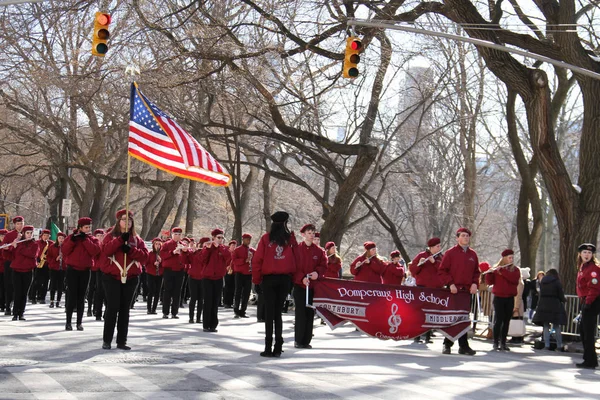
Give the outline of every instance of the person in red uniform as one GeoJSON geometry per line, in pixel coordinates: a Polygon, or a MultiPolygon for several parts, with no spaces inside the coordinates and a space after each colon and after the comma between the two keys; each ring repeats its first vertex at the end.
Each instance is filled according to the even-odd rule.
{"type": "Polygon", "coordinates": [[[189,323],[194,323],[194,313],[195,315],[195,322],[200,324],[204,305],[203,292],[204,266],[201,261],[201,254],[203,250],[211,240],[209,237],[202,237],[199,241],[199,248],[194,250],[190,249],[186,252],[190,267],[187,272],[189,276],[190,297],[189,308],[189,323]]]}
{"type": "Polygon", "coordinates": [[[235,318],[249,318],[246,314],[247,306],[251,290],[252,280],[252,270],[251,265],[253,254],[255,253],[255,249],[250,246],[252,236],[245,232],[242,236],[242,243],[240,246],[236,247],[232,254],[232,261],[235,280],[234,309],[235,318]]]}
{"type": "Polygon", "coordinates": [[[385,262],[378,257],[376,245],[374,242],[368,241],[363,244],[365,251],[362,255],[356,258],[351,264],[350,269],[351,274],[354,275],[354,280],[359,281],[375,283],[381,283],[381,274],[385,266],[385,262]]]}
{"type": "Polygon", "coordinates": [[[314,235],[313,244],[319,247],[320,247],[320,232],[315,231],[314,235]]]}
{"type": "MultiPolygon", "coordinates": [[[[96,314],[95,303],[95,299],[97,291],[100,290],[101,284],[99,280],[98,282],[98,277],[97,273],[100,269],[100,263],[101,253],[98,253],[94,258],[94,262],[92,268],[91,267],[90,280],[88,285],[87,298],[87,302],[88,306],[87,315],[89,317],[96,314]]],[[[103,242],[104,233],[104,229],[96,229],[93,233],[94,237],[98,240],[99,244],[103,242]]]]}
{"type": "MultiPolygon", "coordinates": [[[[432,237],[427,242],[427,249],[416,256],[409,264],[409,269],[416,282],[417,287],[436,288],[441,288],[443,287],[438,274],[438,270],[442,257],[440,253],[441,249],[441,243],[440,239],[436,237],[432,237]]],[[[431,338],[431,331],[428,331],[425,335],[424,341],[427,343],[432,343],[431,338]]],[[[413,340],[417,343],[423,342],[422,337],[418,337],[413,340]]]]}
{"type": "MultiPolygon", "coordinates": [[[[229,309],[233,309],[235,290],[235,277],[232,263],[226,267],[226,274],[224,278],[223,295],[223,302],[224,308],[229,309]]],[[[233,257],[233,252],[237,246],[237,240],[232,240],[228,242],[228,247],[233,257]]]]}
{"type": "Polygon", "coordinates": [[[577,294],[580,299],[582,309],[582,313],[580,325],[580,335],[584,350],[583,358],[583,362],[575,364],[578,368],[595,369],[598,365],[598,361],[595,346],[595,331],[597,324],[597,319],[600,312],[600,270],[599,263],[594,254],[596,250],[596,246],[589,243],[584,243],[578,247],[577,270],[578,268],[577,281],[577,294]]]}
{"type": "Polygon", "coordinates": [[[33,304],[39,303],[42,304],[46,304],[45,301],[48,289],[49,276],[49,272],[47,258],[47,253],[48,249],[54,242],[50,238],[51,231],[47,229],[43,229],[40,234],[40,238],[37,242],[38,246],[38,264],[41,260],[42,255],[46,260],[40,268],[35,268],[33,272],[34,276],[32,286],[30,290],[30,294],[33,304]]]}
{"type": "Polygon", "coordinates": [[[180,261],[183,265],[183,278],[181,288],[179,308],[183,308],[189,298],[189,279],[188,272],[190,268],[190,262],[188,256],[188,252],[192,253],[195,248],[193,243],[193,239],[188,237],[183,237],[179,243],[181,248],[180,247],[179,253],[180,261]]]}
{"type": "MultiPolygon", "coordinates": [[[[102,251],[94,258],[94,265],[91,272],[92,276],[95,276],[95,288],[93,297],[88,297],[88,309],[89,307],[89,302],[93,301],[93,313],[96,321],[101,321],[103,317],[103,308],[105,300],[105,292],[103,287],[102,278],[103,274],[102,269],[102,264],[108,262],[108,260],[102,257],[102,251]]],[[[102,245],[106,235],[108,232],[103,229],[95,229],[94,235],[102,245]]]]}
{"type": "Polygon", "coordinates": [[[169,319],[169,311],[171,311],[172,318],[178,319],[177,315],[179,310],[181,290],[184,276],[184,270],[185,264],[181,262],[180,256],[182,247],[180,243],[182,236],[182,228],[176,227],[171,230],[171,239],[167,241],[162,245],[159,253],[162,263],[163,271],[163,283],[164,287],[163,302],[163,319],[169,319]]]}
{"type": "MultiPolygon", "coordinates": [[[[12,307],[14,298],[12,272],[11,263],[14,258],[14,254],[15,246],[7,246],[2,250],[4,263],[5,305],[5,315],[12,316],[12,307]]],[[[21,216],[15,216],[12,221],[13,223],[14,229],[8,232],[2,241],[1,245],[4,246],[8,244],[13,244],[22,239],[22,231],[24,224],[24,218],[21,216]]]]}
{"type": "Polygon", "coordinates": [[[203,248],[200,255],[200,262],[203,266],[203,287],[202,287],[204,303],[203,308],[203,331],[208,332],[217,332],[218,320],[218,308],[221,297],[223,285],[223,279],[226,273],[226,270],[231,261],[231,253],[228,247],[223,244],[224,239],[223,230],[216,228],[211,233],[212,241],[203,248]]]}
{"type": "Polygon", "coordinates": [[[336,246],[334,242],[327,242],[325,246],[326,253],[327,257],[327,269],[325,275],[326,278],[332,278],[341,279],[342,275],[342,261],[341,257],[337,254],[337,250],[336,246]]]}
{"type": "Polygon", "coordinates": [[[110,233],[105,236],[102,245],[102,258],[109,260],[101,264],[103,275],[102,281],[106,296],[107,303],[104,322],[103,339],[102,349],[110,349],[116,325],[117,328],[117,348],[124,350],[130,350],[127,341],[130,313],[130,306],[138,285],[143,263],[147,262],[148,252],[142,238],[136,234],[133,211],[119,210],[116,214],[116,222],[110,233]]]}
{"type": "Polygon", "coordinates": [[[14,253],[14,258],[11,264],[14,292],[13,321],[17,320],[25,320],[24,313],[27,301],[27,294],[31,284],[33,271],[37,264],[38,245],[33,239],[33,226],[28,225],[23,227],[22,231],[24,242],[18,243],[13,243],[14,253]]]}
{"type": "Polygon", "coordinates": [[[295,347],[309,349],[313,347],[310,344],[313,335],[314,321],[314,309],[306,304],[306,292],[308,289],[308,302],[312,305],[314,294],[314,289],[310,288],[310,280],[323,279],[327,268],[327,258],[323,249],[313,243],[316,227],[312,224],[305,224],[300,230],[303,240],[294,250],[296,263],[296,271],[294,275],[294,285],[293,292],[295,308],[295,347]]]}
{"type": "MultiPolygon", "coordinates": [[[[3,252],[4,251],[0,250],[0,313],[5,311],[5,292],[4,271],[4,263],[3,252]]],[[[0,229],[0,243],[2,242],[5,236],[9,231],[5,229],[0,229]]]]}
{"type": "Polygon", "coordinates": [[[162,284],[163,269],[160,256],[160,250],[162,245],[162,241],[159,237],[152,240],[152,251],[149,253],[146,264],[146,273],[148,289],[147,302],[147,314],[155,315],[160,295],[160,292],[162,284]]]}
{"type": "Polygon", "coordinates": [[[493,349],[495,351],[501,350],[506,351],[510,350],[507,344],[507,338],[510,321],[513,313],[514,305],[514,298],[517,294],[517,288],[521,279],[520,269],[514,265],[514,253],[512,249],[505,249],[501,254],[502,257],[498,263],[485,274],[485,280],[487,285],[493,285],[492,290],[494,297],[493,301],[494,311],[493,340],[494,340],[493,349]]]}
{"type": "Polygon", "coordinates": [[[73,330],[72,325],[72,315],[75,308],[77,313],[76,325],[79,332],[83,330],[82,322],[85,306],[85,297],[86,291],[90,278],[90,271],[94,262],[94,258],[100,251],[100,244],[97,238],[91,235],[92,229],[92,219],[88,217],[82,217],[78,221],[76,230],[66,238],[62,246],[63,256],[65,258],[67,266],[66,274],[67,284],[67,296],[66,321],[65,330],[69,331],[73,330]]]}
{"type": "Polygon", "coordinates": [[[261,237],[252,261],[252,280],[255,285],[260,285],[264,297],[265,317],[265,350],[259,354],[263,357],[281,357],[283,342],[282,329],[282,309],[292,282],[292,278],[296,272],[296,265],[294,251],[297,244],[294,233],[290,231],[288,226],[289,214],[283,211],[279,211],[270,216],[272,221],[270,232],[266,233],[261,237]],[[275,345],[273,348],[273,330],[275,330],[275,345]]]}
{"type": "Polygon", "coordinates": [[[62,296],[65,273],[65,265],[63,261],[62,251],[62,247],[66,234],[60,231],[57,235],[56,242],[48,248],[47,256],[50,278],[50,309],[55,307],[60,308],[60,303],[62,296]]]}
{"type": "Polygon", "coordinates": [[[391,261],[386,263],[381,275],[382,283],[392,285],[401,285],[403,281],[404,277],[404,268],[401,263],[401,259],[400,252],[396,250],[390,253],[390,257],[391,261]]]}
{"type": "MultiPolygon", "coordinates": [[[[480,274],[477,253],[469,247],[471,232],[466,228],[462,227],[457,230],[456,235],[457,245],[449,249],[444,255],[438,270],[438,274],[443,285],[448,287],[453,295],[459,292],[468,292],[473,295],[477,293],[479,278],[480,274]]],[[[475,355],[476,353],[469,345],[466,331],[459,339],[459,354],[470,355],[475,355]]],[[[453,342],[445,337],[444,342],[443,354],[450,354],[453,342]]]]}

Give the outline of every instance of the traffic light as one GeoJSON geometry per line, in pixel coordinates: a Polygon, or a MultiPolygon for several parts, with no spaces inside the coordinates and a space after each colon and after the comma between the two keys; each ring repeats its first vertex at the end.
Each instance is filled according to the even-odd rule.
{"type": "Polygon", "coordinates": [[[111,21],[110,15],[105,13],[100,12],[96,12],[95,16],[94,25],[94,29],[92,41],[92,55],[95,56],[104,57],[108,50],[107,42],[110,36],[110,33],[108,27],[111,21]]]}
{"type": "Polygon", "coordinates": [[[359,75],[359,71],[357,67],[360,60],[359,54],[362,50],[362,42],[358,37],[352,36],[347,38],[343,68],[343,77],[352,79],[357,77],[359,75]]]}

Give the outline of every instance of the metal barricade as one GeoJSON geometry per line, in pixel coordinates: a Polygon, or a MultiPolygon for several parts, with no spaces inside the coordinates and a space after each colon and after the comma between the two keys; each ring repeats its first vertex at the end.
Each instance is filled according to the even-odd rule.
{"type": "MultiPolygon", "coordinates": [[[[573,335],[579,336],[580,305],[580,301],[577,295],[565,295],[566,301],[565,305],[565,309],[567,316],[567,324],[562,327],[562,334],[573,335]]],[[[598,325],[600,325],[600,316],[596,325],[595,338],[600,338],[599,334],[598,325]]]]}

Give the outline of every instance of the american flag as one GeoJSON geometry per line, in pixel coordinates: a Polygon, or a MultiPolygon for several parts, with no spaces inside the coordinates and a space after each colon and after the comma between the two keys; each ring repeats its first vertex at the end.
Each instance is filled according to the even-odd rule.
{"type": "Polygon", "coordinates": [[[171,174],[217,186],[228,186],[231,181],[231,177],[223,167],[188,133],[146,97],[142,94],[136,83],[132,83],[131,92],[129,132],[129,142],[128,146],[129,154],[139,160],[171,174]]]}

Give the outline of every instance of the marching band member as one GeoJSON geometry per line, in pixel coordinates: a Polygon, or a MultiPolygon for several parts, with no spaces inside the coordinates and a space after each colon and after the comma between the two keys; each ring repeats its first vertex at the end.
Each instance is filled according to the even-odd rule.
{"type": "MultiPolygon", "coordinates": [[[[5,292],[4,271],[4,263],[3,252],[4,251],[0,250],[0,312],[5,312],[5,292]]],[[[1,244],[5,236],[9,231],[5,229],[0,229],[0,242],[1,244]]]]}
{"type": "Polygon", "coordinates": [[[141,237],[136,234],[132,210],[119,210],[116,214],[116,222],[111,232],[104,237],[102,248],[102,257],[109,261],[101,263],[102,272],[104,273],[102,280],[107,302],[104,322],[103,339],[102,349],[110,349],[116,324],[117,330],[116,347],[123,350],[131,350],[127,344],[127,340],[131,303],[139,282],[139,276],[142,272],[142,264],[146,262],[148,254],[145,244],[141,237]]]}
{"type": "Polygon", "coordinates": [[[148,286],[147,303],[147,314],[155,315],[159,299],[162,282],[163,269],[160,256],[160,250],[162,245],[162,241],[159,237],[152,240],[152,251],[149,253],[146,264],[146,274],[148,286]]]}
{"type": "Polygon", "coordinates": [[[203,308],[203,332],[217,332],[218,320],[218,308],[221,297],[223,285],[223,279],[226,273],[226,269],[231,261],[231,253],[228,247],[223,244],[224,239],[223,230],[216,228],[211,232],[212,240],[201,252],[201,263],[203,266],[203,297],[204,301],[203,308]]]}
{"type": "Polygon", "coordinates": [[[40,234],[40,238],[37,242],[38,246],[38,260],[37,268],[33,270],[34,277],[32,286],[30,290],[32,297],[33,304],[34,303],[46,304],[45,301],[48,289],[49,275],[49,271],[47,259],[47,252],[49,248],[54,242],[50,238],[51,231],[47,229],[43,229],[40,234]],[[44,259],[42,263],[42,258],[44,259]]]}
{"type": "Polygon", "coordinates": [[[13,243],[14,253],[14,258],[11,264],[14,293],[13,321],[20,320],[25,320],[24,313],[27,301],[27,294],[32,282],[32,275],[37,263],[36,259],[38,252],[38,245],[33,239],[33,226],[29,225],[22,228],[23,239],[27,240],[20,243],[13,243]]]}
{"type": "Polygon", "coordinates": [[[159,255],[162,261],[162,266],[164,270],[163,275],[164,294],[163,301],[163,307],[162,311],[164,320],[169,318],[169,311],[171,311],[172,318],[178,319],[178,312],[179,308],[181,291],[184,275],[184,269],[185,265],[181,262],[179,255],[182,248],[179,243],[182,236],[182,228],[176,227],[171,230],[171,239],[165,242],[161,247],[159,255]]]}
{"type": "MultiPolygon", "coordinates": [[[[14,259],[14,254],[15,246],[8,246],[1,250],[3,253],[4,267],[4,273],[5,315],[11,316],[12,312],[12,307],[14,298],[12,272],[11,263],[14,259]]],[[[15,216],[12,221],[15,228],[7,233],[2,241],[2,245],[5,246],[9,244],[13,244],[22,239],[22,231],[24,224],[24,218],[21,216],[15,216]]]]}
{"type": "Polygon", "coordinates": [[[595,332],[598,315],[600,312],[600,269],[598,260],[594,256],[597,247],[592,244],[586,243],[578,246],[578,251],[577,266],[578,270],[577,279],[577,293],[582,305],[582,313],[580,325],[580,333],[581,339],[584,349],[583,362],[575,365],[579,368],[594,369],[598,366],[598,361],[595,346],[595,332]]]}
{"type": "Polygon", "coordinates": [[[189,277],[188,272],[191,266],[190,263],[190,259],[188,258],[188,254],[191,254],[195,248],[193,243],[193,239],[189,237],[183,237],[179,243],[182,246],[179,254],[180,258],[180,262],[184,265],[183,270],[184,273],[181,288],[181,292],[180,299],[179,308],[183,308],[189,297],[189,277]]]}
{"type": "Polygon", "coordinates": [[[336,246],[334,242],[327,242],[325,247],[327,255],[327,269],[324,277],[340,279],[342,278],[342,261],[341,257],[337,254],[337,250],[336,246]]]}
{"type": "Polygon", "coordinates": [[[354,280],[359,281],[375,283],[381,283],[381,274],[385,266],[385,262],[378,257],[376,245],[373,241],[368,241],[363,244],[365,251],[362,255],[356,258],[351,264],[350,269],[351,274],[354,275],[354,280]]]}
{"type": "Polygon", "coordinates": [[[381,275],[382,283],[392,285],[401,285],[403,281],[404,277],[404,268],[401,263],[401,259],[400,252],[396,250],[390,253],[391,262],[387,262],[385,265],[381,275]]]}
{"type": "MultiPolygon", "coordinates": [[[[223,302],[224,308],[229,309],[233,308],[235,292],[235,277],[233,269],[233,265],[230,263],[226,269],[226,274],[224,278],[223,295],[223,302]]],[[[232,240],[228,242],[228,247],[232,256],[234,251],[237,246],[237,240],[232,240]]]]}
{"type": "Polygon", "coordinates": [[[320,247],[320,232],[315,232],[314,235],[313,244],[319,247],[320,247]]]}
{"type": "MultiPolygon", "coordinates": [[[[432,237],[427,242],[427,249],[416,256],[409,264],[409,269],[411,274],[415,280],[416,286],[430,288],[441,288],[443,287],[438,274],[438,269],[442,259],[441,250],[441,243],[440,239],[436,237],[432,237]]],[[[425,335],[425,343],[432,343],[431,338],[431,331],[428,331],[425,335]]],[[[414,341],[418,343],[422,342],[421,337],[417,337],[414,341]]]]}
{"type": "Polygon", "coordinates": [[[196,314],[196,323],[200,323],[204,305],[203,291],[204,267],[201,261],[201,250],[210,242],[210,238],[206,237],[202,237],[199,241],[199,248],[192,252],[192,249],[188,250],[187,254],[190,266],[188,270],[190,291],[189,314],[189,323],[194,323],[194,314],[196,314]]]}
{"type": "Polygon", "coordinates": [[[56,242],[48,248],[47,256],[50,278],[50,309],[55,307],[60,308],[60,301],[61,301],[64,283],[65,267],[62,252],[62,245],[67,235],[60,231],[57,235],[56,242]]]}
{"type": "Polygon", "coordinates": [[[292,277],[296,271],[294,249],[297,244],[294,234],[289,229],[287,225],[289,214],[283,211],[279,211],[270,216],[272,221],[270,232],[263,235],[260,240],[255,254],[252,261],[252,280],[255,285],[260,285],[264,297],[265,313],[265,350],[259,354],[264,357],[281,357],[283,343],[282,330],[282,308],[291,285],[292,277]],[[273,328],[275,332],[275,345],[273,348],[273,328]]]}
{"type": "Polygon", "coordinates": [[[85,307],[85,296],[88,283],[90,279],[90,271],[93,265],[94,258],[100,251],[100,244],[97,238],[91,235],[92,223],[92,219],[87,217],[82,217],[78,221],[76,230],[66,238],[62,246],[63,256],[66,260],[67,266],[66,279],[67,277],[67,297],[66,320],[65,330],[72,331],[72,315],[74,310],[77,309],[77,316],[76,325],[78,331],[83,331],[82,320],[85,307]]]}
{"type": "Polygon", "coordinates": [[[501,350],[506,351],[510,350],[507,344],[507,336],[510,322],[514,308],[514,299],[517,294],[517,288],[521,278],[520,269],[514,265],[514,253],[512,249],[505,249],[501,254],[502,257],[498,263],[485,273],[485,280],[487,284],[492,286],[494,312],[493,339],[494,340],[493,349],[495,351],[501,350]]]}
{"type": "MultiPolygon", "coordinates": [[[[103,264],[107,263],[108,259],[102,257],[102,251],[94,258],[94,266],[91,273],[96,275],[96,289],[92,301],[94,302],[93,306],[95,319],[97,321],[101,321],[103,317],[103,309],[105,301],[105,292],[103,284],[103,275],[102,268],[103,264]]],[[[101,244],[102,244],[106,235],[112,231],[113,227],[110,227],[106,229],[97,229],[94,234],[101,244]]]]}
{"type": "MultiPolygon", "coordinates": [[[[469,247],[471,232],[466,228],[462,227],[457,230],[456,235],[457,245],[448,250],[444,255],[438,270],[438,273],[442,284],[449,287],[452,294],[468,291],[472,294],[476,294],[480,275],[478,258],[476,252],[469,247]]],[[[459,354],[470,355],[475,355],[476,353],[469,345],[466,331],[459,339],[459,354]]],[[[450,354],[453,342],[445,337],[444,344],[443,354],[450,354]]]]}
{"type": "MultiPolygon", "coordinates": [[[[97,273],[100,269],[100,263],[101,253],[98,253],[94,258],[94,262],[92,268],[91,267],[90,280],[88,285],[87,298],[88,305],[87,316],[89,317],[97,315],[95,305],[96,307],[95,300],[98,291],[102,290],[100,281],[98,279],[98,275],[97,273]]],[[[94,237],[98,240],[99,244],[103,242],[104,233],[104,229],[96,229],[93,233],[94,237]]]]}
{"type": "Polygon", "coordinates": [[[235,318],[248,318],[246,311],[251,290],[252,280],[252,269],[251,264],[255,249],[250,246],[252,236],[245,232],[242,236],[242,244],[236,248],[232,254],[232,261],[235,278],[234,311],[235,318]]]}
{"type": "Polygon", "coordinates": [[[294,287],[293,292],[295,308],[295,347],[309,349],[313,347],[310,344],[313,335],[314,321],[314,309],[306,304],[306,292],[308,289],[308,303],[312,304],[314,293],[314,289],[310,288],[310,280],[316,280],[324,277],[327,267],[327,258],[322,248],[313,244],[315,229],[314,224],[305,224],[300,230],[303,240],[294,250],[296,265],[296,271],[294,275],[294,287]]]}

